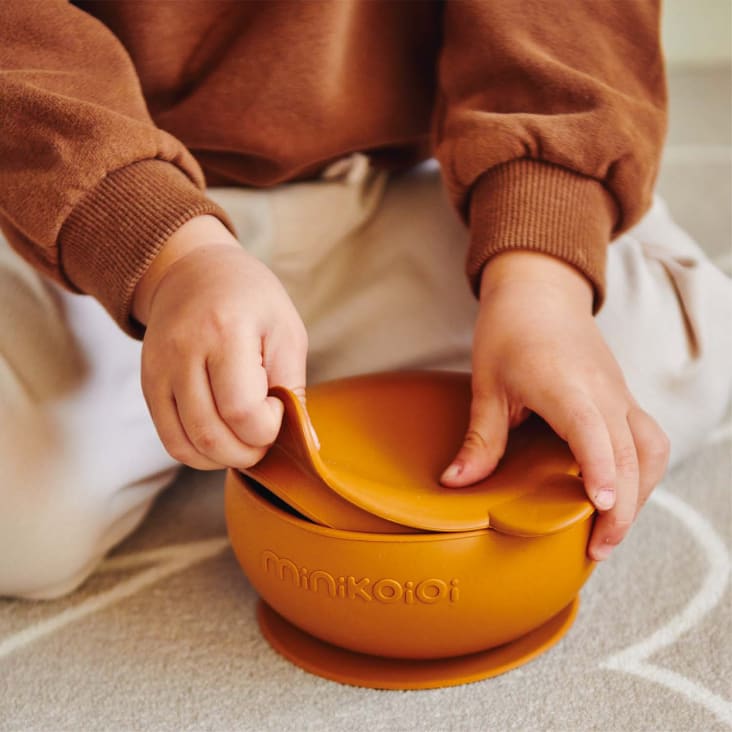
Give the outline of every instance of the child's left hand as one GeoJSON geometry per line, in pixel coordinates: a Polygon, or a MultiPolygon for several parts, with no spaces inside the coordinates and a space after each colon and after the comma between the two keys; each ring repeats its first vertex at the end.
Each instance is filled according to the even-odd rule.
{"type": "Polygon", "coordinates": [[[582,274],[559,259],[533,252],[512,251],[494,257],[484,268],[481,285],[481,303],[475,332],[473,356],[473,396],[470,425],[463,447],[441,478],[446,487],[464,487],[492,473],[505,450],[509,428],[517,425],[532,411],[538,413],[568,444],[580,467],[587,494],[599,512],[587,552],[592,559],[603,560],[624,537],[645,501],[665,473],[669,455],[669,440],[653,418],[640,407],[628,389],[623,376],[592,315],[592,287],[582,274]]]}

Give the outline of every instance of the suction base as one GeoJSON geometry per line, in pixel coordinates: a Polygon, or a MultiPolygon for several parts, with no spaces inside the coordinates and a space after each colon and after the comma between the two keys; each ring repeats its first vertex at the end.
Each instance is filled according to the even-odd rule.
{"type": "Polygon", "coordinates": [[[324,642],[303,632],[280,616],[261,600],[258,605],[257,614],[262,633],[273,648],[296,665],[316,675],[345,684],[378,689],[425,689],[453,686],[477,681],[498,675],[526,663],[547,650],[562,638],[574,622],[579,604],[578,596],[565,608],[538,628],[507,644],[478,653],[452,658],[419,660],[383,658],[349,651],[324,642]]]}

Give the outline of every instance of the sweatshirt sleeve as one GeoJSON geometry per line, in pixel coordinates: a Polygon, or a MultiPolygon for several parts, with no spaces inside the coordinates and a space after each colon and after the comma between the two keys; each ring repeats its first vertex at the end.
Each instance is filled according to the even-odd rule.
{"type": "Polygon", "coordinates": [[[62,0],[8,0],[0,4],[0,225],[12,246],[39,270],[77,291],[96,297],[122,328],[134,336],[141,332],[129,316],[134,288],[168,237],[187,220],[199,214],[214,214],[230,226],[224,212],[205,197],[203,174],[192,156],[177,139],[156,127],[149,115],[131,59],[113,33],[93,17],[62,0]]]}
{"type": "Polygon", "coordinates": [[[659,9],[657,0],[609,0],[546,2],[539,0],[448,0],[445,10],[443,43],[439,63],[439,85],[433,130],[435,150],[442,167],[446,187],[460,213],[469,224],[471,239],[466,271],[477,294],[483,265],[494,255],[513,249],[529,249],[559,257],[579,269],[594,286],[596,312],[603,302],[607,242],[633,225],[650,205],[666,128],[666,86],[659,37],[659,9]]]}

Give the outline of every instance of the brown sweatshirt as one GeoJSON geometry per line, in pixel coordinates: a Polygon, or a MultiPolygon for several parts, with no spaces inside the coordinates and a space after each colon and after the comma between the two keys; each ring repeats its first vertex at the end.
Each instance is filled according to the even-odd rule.
{"type": "Polygon", "coordinates": [[[494,254],[519,247],[552,254],[574,265],[594,283],[596,309],[602,303],[607,242],[635,222],[649,205],[665,130],[665,82],[659,40],[658,3],[648,0],[452,0],[445,3],[386,0],[292,0],[252,2],[125,0],[68,3],[61,0],[6,0],[0,3],[0,225],[13,247],[42,271],[100,300],[124,329],[138,334],[128,315],[135,286],[170,234],[193,216],[210,212],[227,222],[225,213],[205,197],[205,185],[267,186],[316,175],[333,160],[354,151],[365,152],[376,164],[400,169],[433,154],[440,161],[445,185],[472,233],[467,272],[475,288],[483,264],[494,254]]]}

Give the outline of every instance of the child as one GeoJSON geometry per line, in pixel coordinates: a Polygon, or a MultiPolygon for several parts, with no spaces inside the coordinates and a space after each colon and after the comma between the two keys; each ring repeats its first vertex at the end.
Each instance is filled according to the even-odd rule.
{"type": "Polygon", "coordinates": [[[78,586],[108,550],[134,529],[181,462],[202,469],[251,465],[262,457],[279,428],[283,406],[266,391],[277,383],[303,393],[307,381],[389,368],[471,368],[474,376],[471,424],[463,447],[441,478],[447,488],[458,489],[490,474],[503,453],[509,429],[535,410],[566,440],[581,466],[588,495],[600,512],[587,553],[603,560],[622,539],[667,466],[669,451],[677,461],[720,419],[730,398],[730,283],[673,224],[659,201],[649,209],[665,129],[665,89],[655,2],[526,4],[517,0],[466,0],[446,3],[339,0],[252,3],[11,1],[0,6],[0,222],[10,245],[0,247],[2,463],[6,468],[0,491],[0,595],[53,598],[78,586]],[[133,340],[119,332],[94,300],[60,289],[48,277],[96,299],[133,340]],[[468,227],[462,228],[443,201],[443,186],[468,227]],[[433,153],[441,165],[415,166],[433,153]],[[460,280],[465,259],[470,287],[460,280]]]}

